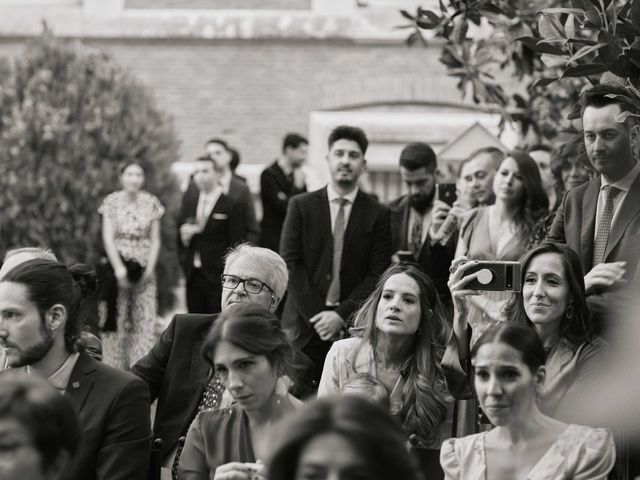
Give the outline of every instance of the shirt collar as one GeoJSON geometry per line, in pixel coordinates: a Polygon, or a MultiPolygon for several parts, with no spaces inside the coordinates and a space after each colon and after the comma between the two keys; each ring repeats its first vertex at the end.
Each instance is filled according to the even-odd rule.
{"type": "Polygon", "coordinates": [[[284,158],[280,157],[277,161],[278,166],[279,166],[285,175],[286,176],[287,176],[293,173],[294,169],[289,166],[287,162],[284,158]]]}
{"type": "Polygon", "coordinates": [[[612,183],[607,182],[601,174],[601,185],[600,189],[608,185],[611,185],[627,193],[630,189],[635,180],[640,172],[640,162],[636,161],[635,165],[629,173],[624,177],[616,182],[612,183]]]}
{"type": "MultiPolygon", "coordinates": [[[[76,352],[70,355],[60,367],[60,368],[51,375],[48,379],[49,383],[57,389],[63,392],[65,391],[69,382],[72,372],[79,357],[79,353],[76,352]]],[[[33,373],[29,365],[25,368],[29,374],[33,373]]]]}
{"type": "Polygon", "coordinates": [[[351,192],[348,194],[343,196],[336,192],[332,185],[328,183],[327,187],[327,191],[328,199],[330,203],[337,199],[342,198],[346,199],[350,203],[352,206],[359,190],[358,186],[351,192]]]}
{"type": "Polygon", "coordinates": [[[221,188],[224,193],[228,193],[229,190],[232,177],[232,174],[230,170],[229,170],[222,174],[218,182],[221,188]]]}

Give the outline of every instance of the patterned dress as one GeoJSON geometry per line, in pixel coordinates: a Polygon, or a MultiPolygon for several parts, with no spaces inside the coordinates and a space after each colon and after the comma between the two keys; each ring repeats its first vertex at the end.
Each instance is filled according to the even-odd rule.
{"type": "MultiPolygon", "coordinates": [[[[145,281],[141,281],[126,290],[119,289],[117,299],[117,331],[103,333],[103,362],[115,367],[126,369],[149,352],[156,340],[157,322],[157,291],[155,273],[145,281]]],[[[160,219],[164,213],[164,208],[156,197],[146,192],[140,192],[136,200],[131,202],[125,191],[117,191],[107,196],[98,210],[100,214],[105,215],[111,220],[114,236],[115,246],[119,254],[125,259],[137,261],[143,268],[147,267],[151,243],[151,227],[153,222],[160,219]]]]}

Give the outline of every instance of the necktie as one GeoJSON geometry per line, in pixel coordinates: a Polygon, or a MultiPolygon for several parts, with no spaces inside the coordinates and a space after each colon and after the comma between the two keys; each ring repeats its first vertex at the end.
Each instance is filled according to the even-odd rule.
{"type": "Polygon", "coordinates": [[[411,235],[411,249],[416,259],[418,258],[422,244],[422,232],[423,220],[422,216],[416,215],[412,228],[411,235]]]}
{"type": "Polygon", "coordinates": [[[604,186],[604,193],[605,203],[602,211],[594,244],[592,263],[592,267],[603,262],[614,211],[614,203],[615,197],[622,191],[616,187],[610,186],[604,186]]]}
{"type": "Polygon", "coordinates": [[[333,305],[339,303],[340,295],[340,271],[345,228],[345,207],[349,202],[344,198],[333,200],[339,204],[339,209],[335,221],[333,237],[333,254],[332,277],[326,299],[327,303],[333,305]]]}
{"type": "Polygon", "coordinates": [[[199,225],[203,225],[206,223],[207,217],[209,199],[209,195],[200,194],[203,196],[200,200],[199,206],[196,217],[196,221],[199,225]]]}
{"type": "MultiPolygon", "coordinates": [[[[202,395],[196,414],[206,411],[211,411],[217,409],[222,398],[223,393],[225,389],[223,384],[217,375],[213,375],[209,381],[202,395]]],[[[178,445],[172,466],[172,479],[177,480],[178,478],[178,470],[179,462],[186,438],[186,436],[181,436],[178,441],[178,445]]]]}

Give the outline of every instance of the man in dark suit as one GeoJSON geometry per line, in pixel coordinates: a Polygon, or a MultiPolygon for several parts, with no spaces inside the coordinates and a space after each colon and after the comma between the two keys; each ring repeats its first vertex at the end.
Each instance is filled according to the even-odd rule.
{"type": "Polygon", "coordinates": [[[223,192],[232,199],[241,203],[244,205],[244,218],[243,225],[246,227],[243,235],[243,241],[248,241],[257,246],[260,238],[260,228],[256,219],[255,208],[252,195],[245,180],[233,173],[231,169],[231,164],[233,155],[228,145],[224,140],[217,138],[213,138],[208,140],[205,146],[206,153],[213,159],[216,171],[218,177],[217,181],[223,192]]]}
{"type": "Polygon", "coordinates": [[[245,204],[235,200],[223,193],[217,181],[218,177],[213,160],[208,156],[202,156],[196,162],[194,173],[194,182],[198,189],[198,194],[194,195],[185,193],[178,220],[179,235],[178,242],[178,255],[186,280],[186,289],[187,305],[189,313],[216,313],[220,311],[220,298],[222,291],[220,278],[223,268],[223,258],[227,249],[237,243],[242,242],[245,236],[246,226],[245,204]]]}
{"type": "Polygon", "coordinates": [[[443,246],[436,236],[450,209],[449,205],[435,198],[436,190],[436,182],[435,177],[437,166],[436,156],[430,146],[421,142],[415,142],[407,145],[400,154],[400,169],[401,177],[409,193],[389,203],[391,214],[392,251],[411,251],[415,260],[432,279],[442,301],[448,306],[452,303],[447,283],[450,274],[449,269],[455,253],[456,239],[451,237],[443,246]]]}
{"type": "Polygon", "coordinates": [[[381,205],[358,188],[358,180],[366,166],[365,153],[369,143],[363,131],[357,127],[339,126],[331,132],[328,143],[329,151],[327,156],[331,177],[329,185],[321,190],[295,196],[291,199],[283,228],[280,251],[288,266],[290,275],[288,293],[283,312],[282,320],[296,344],[313,362],[306,379],[309,389],[317,388],[325,357],[334,339],[339,337],[351,324],[351,315],[374,289],[377,279],[390,263],[391,237],[388,207],[381,205]]]}
{"type": "MultiPolygon", "coordinates": [[[[162,454],[165,466],[171,466],[181,436],[185,435],[190,424],[204,400],[212,374],[201,355],[201,344],[218,315],[176,315],[151,351],[132,367],[132,371],[147,383],[152,401],[158,401],[154,425],[155,436],[161,438],[164,442],[162,454]]],[[[234,303],[254,303],[262,305],[271,311],[275,311],[286,290],[288,275],[285,263],[278,254],[268,249],[243,244],[232,250],[226,258],[224,273],[226,277],[221,302],[223,310],[234,303]]]]}
{"type": "Polygon", "coordinates": [[[77,351],[75,341],[79,334],[84,299],[78,300],[73,291],[83,291],[82,282],[90,282],[88,273],[82,273],[84,279],[76,283],[65,266],[51,260],[38,258],[21,263],[8,271],[0,285],[0,342],[6,350],[5,368],[17,369],[21,368],[45,378],[71,401],[78,416],[81,429],[81,439],[78,452],[61,478],[73,480],[147,479],[151,436],[150,424],[149,395],[144,383],[134,375],[102,364],[83,351],[77,351]],[[16,316],[21,317],[19,322],[13,321],[16,316]]]}
{"type": "Polygon", "coordinates": [[[638,120],[629,114],[638,114],[630,99],[634,96],[624,88],[605,85],[599,85],[583,93],[581,97],[583,129],[587,154],[594,169],[599,173],[598,177],[569,191],[561,203],[547,237],[549,241],[565,243],[581,255],[585,272],[585,284],[588,302],[603,330],[607,331],[614,326],[618,316],[617,306],[622,308],[626,294],[637,295],[637,291],[625,293],[624,285],[633,280],[639,266],[640,254],[640,165],[634,155],[634,148],[637,144],[639,133],[638,120]]]}
{"type": "Polygon", "coordinates": [[[304,173],[301,167],[307,159],[308,141],[303,137],[294,133],[290,133],[285,136],[283,143],[283,153],[279,158],[262,172],[260,180],[263,215],[261,226],[261,246],[278,252],[282,228],[286,214],[289,199],[296,194],[306,192],[304,173]]]}

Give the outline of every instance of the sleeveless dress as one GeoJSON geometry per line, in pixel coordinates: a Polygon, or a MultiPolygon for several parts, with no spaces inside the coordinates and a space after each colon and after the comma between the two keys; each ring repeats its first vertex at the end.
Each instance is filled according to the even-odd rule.
{"type": "MultiPolygon", "coordinates": [[[[146,281],[137,283],[129,290],[118,289],[117,304],[117,330],[113,332],[104,332],[102,338],[104,363],[118,368],[127,369],[146,354],[156,342],[157,312],[157,291],[155,274],[152,274],[146,281]]],[[[113,227],[115,246],[118,252],[124,259],[136,260],[144,269],[147,265],[151,243],[150,239],[152,223],[161,218],[165,210],[159,200],[153,195],[147,192],[140,192],[136,200],[131,202],[124,191],[117,191],[107,196],[98,210],[100,214],[105,215],[110,219],[113,227]]]]}
{"type": "MultiPolygon", "coordinates": [[[[466,217],[461,230],[461,240],[466,247],[463,254],[473,260],[500,261],[518,261],[527,246],[529,239],[515,234],[499,251],[490,241],[489,207],[478,207],[470,212],[468,217],[466,217]]],[[[472,346],[479,336],[490,326],[497,322],[473,304],[469,303],[468,323],[473,329],[471,344],[472,346]]],[[[494,301],[507,302],[514,294],[510,291],[484,291],[481,296],[494,301]]]]}

